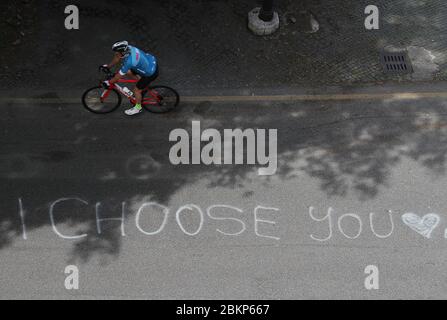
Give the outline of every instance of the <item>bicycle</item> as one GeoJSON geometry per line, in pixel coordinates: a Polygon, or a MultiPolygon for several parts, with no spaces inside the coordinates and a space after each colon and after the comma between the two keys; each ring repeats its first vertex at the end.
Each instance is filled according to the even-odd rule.
{"type": "MultiPolygon", "coordinates": [[[[99,70],[104,72],[106,76],[105,80],[100,81],[100,85],[86,90],[82,97],[82,102],[84,107],[91,112],[98,114],[103,114],[110,113],[119,108],[122,102],[122,96],[126,97],[132,105],[136,105],[136,100],[132,91],[125,87],[120,86],[118,83],[123,84],[136,84],[139,80],[126,79],[122,79],[108,88],[106,90],[102,85],[102,81],[112,79],[114,75],[109,68],[104,67],[99,70]]],[[[142,106],[148,111],[155,113],[165,113],[171,111],[178,106],[180,99],[179,94],[172,88],[165,86],[153,86],[149,85],[142,93],[142,106]]]]}

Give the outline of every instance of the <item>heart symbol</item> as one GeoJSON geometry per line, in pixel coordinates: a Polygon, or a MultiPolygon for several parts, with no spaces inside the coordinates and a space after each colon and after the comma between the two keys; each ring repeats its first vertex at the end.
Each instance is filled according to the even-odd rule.
{"type": "Polygon", "coordinates": [[[436,214],[431,213],[424,216],[422,218],[417,215],[413,213],[407,213],[402,215],[402,219],[405,224],[418,233],[426,238],[430,238],[431,234],[440,222],[440,217],[436,214]]]}

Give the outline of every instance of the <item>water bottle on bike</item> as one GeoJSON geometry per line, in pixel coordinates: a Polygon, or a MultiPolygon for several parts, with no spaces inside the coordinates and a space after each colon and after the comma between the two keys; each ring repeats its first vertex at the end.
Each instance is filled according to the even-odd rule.
{"type": "Polygon", "coordinates": [[[124,87],[123,90],[129,97],[133,97],[133,92],[129,89],[126,87],[124,87]]]}

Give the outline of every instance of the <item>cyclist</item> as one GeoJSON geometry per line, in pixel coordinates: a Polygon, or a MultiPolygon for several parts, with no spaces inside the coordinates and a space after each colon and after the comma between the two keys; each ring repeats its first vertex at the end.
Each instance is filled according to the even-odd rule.
{"type": "Polygon", "coordinates": [[[142,110],[142,91],[153,81],[158,77],[158,66],[156,58],[152,55],[144,52],[136,47],[129,45],[127,41],[120,41],[113,45],[112,49],[115,53],[112,61],[110,64],[101,66],[104,67],[111,68],[122,61],[122,66],[118,73],[110,80],[104,81],[103,86],[107,88],[117,82],[126,75],[130,77],[139,80],[133,90],[135,96],[136,102],[135,106],[125,111],[126,115],[134,115],[140,113],[142,110]]]}

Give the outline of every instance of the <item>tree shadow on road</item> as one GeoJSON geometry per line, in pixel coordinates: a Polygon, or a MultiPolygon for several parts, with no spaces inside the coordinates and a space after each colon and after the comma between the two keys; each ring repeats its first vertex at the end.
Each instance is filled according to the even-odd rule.
{"type": "Polygon", "coordinates": [[[304,174],[317,181],[322,191],[329,197],[357,198],[361,200],[373,199],[388,189],[393,168],[407,158],[415,161],[437,176],[444,175],[446,162],[447,122],[447,103],[440,100],[405,99],[396,98],[383,101],[282,103],[278,106],[267,103],[239,105],[222,105],[210,103],[206,106],[185,104],[182,110],[166,115],[146,115],[129,125],[120,113],[107,117],[93,117],[78,110],[62,110],[45,121],[60,120],[59,124],[42,132],[45,124],[37,122],[32,114],[22,119],[22,123],[29,126],[27,130],[15,129],[5,123],[7,129],[12,131],[2,153],[2,184],[8,186],[1,195],[0,246],[5,247],[36,229],[55,226],[66,236],[85,236],[74,241],[71,259],[87,261],[93,256],[118,256],[123,239],[121,224],[118,220],[101,223],[99,233],[96,214],[101,218],[120,218],[124,211],[126,218],[133,217],[144,202],[155,202],[168,206],[171,198],[180,190],[204,180],[209,188],[228,188],[240,193],[250,194],[243,186],[260,180],[265,186],[272,186],[296,179],[304,174]],[[201,121],[202,129],[211,128],[219,130],[241,128],[278,129],[278,171],[273,177],[260,177],[256,175],[257,166],[241,165],[207,166],[185,165],[171,166],[168,155],[172,144],[168,141],[169,133],[176,128],[190,129],[192,119],[201,121]],[[54,225],[49,213],[54,205],[54,225]],[[64,198],[73,198],[68,201],[54,202],[64,198]],[[26,231],[23,226],[21,216],[26,222],[26,231]],[[56,136],[65,129],[63,136],[56,136]],[[50,144],[42,142],[53,139],[50,144]]]}

